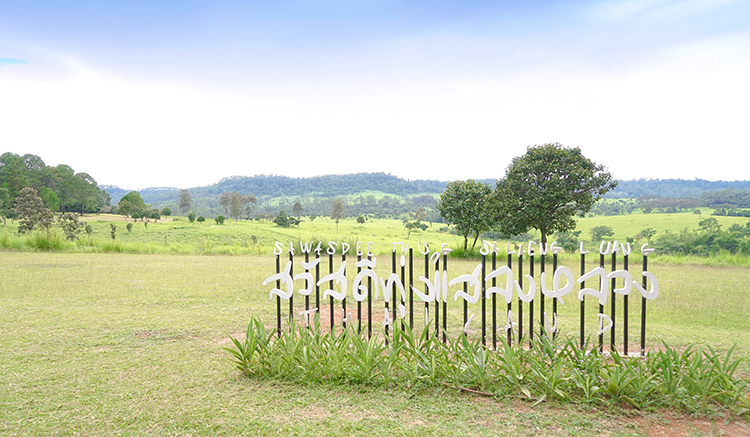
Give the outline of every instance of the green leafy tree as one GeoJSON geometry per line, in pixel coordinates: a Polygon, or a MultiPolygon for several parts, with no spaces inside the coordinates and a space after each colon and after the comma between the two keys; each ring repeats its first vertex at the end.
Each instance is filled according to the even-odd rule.
{"type": "Polygon", "coordinates": [[[129,233],[131,232],[133,227],[133,223],[132,222],[128,222],[126,226],[126,228],[129,233]]]}
{"type": "Polygon", "coordinates": [[[654,228],[648,228],[641,231],[640,234],[642,237],[646,238],[648,243],[650,244],[651,243],[651,239],[655,236],[657,232],[654,228]]]}
{"type": "Polygon", "coordinates": [[[490,229],[492,225],[492,217],[488,208],[492,189],[490,185],[472,180],[448,182],[445,190],[441,195],[436,207],[445,221],[454,225],[459,234],[464,237],[464,250],[468,250],[468,235],[474,234],[473,248],[482,232],[490,229]]]}
{"type": "Polygon", "coordinates": [[[541,244],[546,245],[548,236],[558,231],[568,231],[576,228],[575,216],[583,217],[600,198],[604,194],[616,187],[617,183],[603,165],[597,164],[583,156],[579,148],[566,148],[558,143],[529,147],[525,155],[513,159],[504,178],[498,180],[493,196],[493,205],[501,233],[505,235],[515,235],[524,233],[531,229],[537,229],[541,235],[541,244]]]}
{"type": "Polygon", "coordinates": [[[9,190],[3,187],[0,187],[0,216],[2,216],[4,226],[7,226],[7,218],[12,214],[11,207],[11,200],[9,190]]]}
{"type": "Polygon", "coordinates": [[[215,222],[219,225],[223,225],[226,219],[226,217],[222,215],[218,215],[220,216],[215,217],[215,222]]]}
{"type": "Polygon", "coordinates": [[[592,242],[596,243],[597,242],[602,240],[606,237],[614,235],[614,231],[612,227],[605,225],[600,225],[592,228],[591,230],[592,242]]]}
{"type": "Polygon", "coordinates": [[[58,219],[58,224],[61,228],[66,238],[70,241],[74,241],[78,238],[78,234],[83,230],[84,226],[83,224],[79,222],[77,214],[72,213],[68,212],[60,215],[58,219]]]}
{"type": "Polygon", "coordinates": [[[333,202],[330,218],[335,221],[336,225],[336,233],[338,233],[338,228],[339,220],[344,217],[345,206],[343,202],[340,198],[336,198],[333,202]]]}
{"type": "Polygon", "coordinates": [[[361,225],[364,225],[366,221],[366,218],[362,215],[361,215],[357,217],[356,222],[361,225]]]}
{"type": "Polygon", "coordinates": [[[300,202],[298,201],[296,202],[295,202],[293,206],[292,213],[295,217],[300,217],[303,211],[303,208],[300,202]]]}
{"type": "Polygon", "coordinates": [[[194,213],[193,212],[189,212],[191,213],[188,213],[187,217],[190,223],[194,222],[196,218],[194,213]]]}
{"type": "Polygon", "coordinates": [[[202,216],[198,216],[196,220],[195,218],[193,219],[198,221],[196,222],[203,223],[204,223],[206,219],[205,218],[205,217],[201,215],[202,216]]]}
{"type": "Polygon", "coordinates": [[[37,192],[34,188],[28,187],[22,190],[16,200],[16,205],[15,210],[19,220],[18,233],[26,233],[38,229],[49,231],[54,222],[54,216],[52,212],[44,206],[42,199],[38,196],[37,192]]]}
{"type": "Polygon", "coordinates": [[[183,214],[189,211],[192,205],[192,198],[190,193],[188,189],[184,189],[180,191],[179,200],[179,207],[183,214]]]}
{"type": "Polygon", "coordinates": [[[250,204],[254,205],[257,204],[257,198],[253,195],[242,195],[236,191],[229,193],[228,191],[222,195],[222,202],[228,203],[228,207],[224,207],[226,211],[228,208],[229,216],[237,222],[241,216],[243,212],[247,212],[248,216],[252,211],[252,206],[248,209],[244,206],[250,204]]]}
{"type": "Polygon", "coordinates": [[[122,197],[118,203],[118,213],[122,215],[129,216],[135,212],[140,212],[146,208],[145,203],[140,195],[137,191],[131,191],[131,192],[122,197]]]}
{"type": "Polygon", "coordinates": [[[170,208],[169,207],[165,207],[160,211],[160,215],[167,217],[171,216],[172,212],[170,208]]]}
{"type": "Polygon", "coordinates": [[[110,234],[112,240],[115,240],[116,238],[117,227],[116,227],[115,223],[110,223],[110,229],[111,227],[110,234]]]}
{"type": "Polygon", "coordinates": [[[278,215],[274,218],[273,222],[278,226],[283,227],[289,227],[290,223],[289,218],[285,210],[280,210],[278,215]]]}

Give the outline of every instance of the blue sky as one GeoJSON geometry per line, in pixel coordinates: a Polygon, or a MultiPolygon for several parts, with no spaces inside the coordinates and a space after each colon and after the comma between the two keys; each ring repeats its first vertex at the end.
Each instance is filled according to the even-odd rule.
{"type": "Polygon", "coordinates": [[[38,154],[49,165],[64,163],[91,174],[98,182],[132,189],[157,186],[191,187],[211,184],[228,175],[278,174],[303,177],[323,174],[384,171],[407,179],[501,178],[512,158],[524,153],[527,146],[552,142],[582,149],[586,156],[607,166],[616,178],[750,179],[747,126],[750,113],[750,2],[746,0],[624,0],[602,1],[276,1],[91,2],[63,1],[0,2],[0,123],[2,151],[38,154]]]}

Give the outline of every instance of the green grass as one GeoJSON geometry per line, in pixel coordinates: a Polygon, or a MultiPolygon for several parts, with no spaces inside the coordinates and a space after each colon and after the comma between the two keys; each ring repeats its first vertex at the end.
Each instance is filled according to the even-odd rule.
{"type": "MultiPolygon", "coordinates": [[[[358,435],[642,435],[649,426],[701,427],[678,411],[638,411],[615,406],[594,409],[585,405],[546,402],[532,408],[532,403],[514,398],[484,398],[445,387],[403,387],[329,383],[294,383],[264,378],[246,379],[235,369],[223,347],[231,346],[229,336],[242,337],[252,316],[259,317],[269,330],[274,327],[275,306],[262,282],[275,271],[272,254],[221,256],[101,253],[47,253],[10,251],[0,252],[0,372],[0,435],[243,435],[328,435],[344,433],[358,435]]],[[[649,303],[648,348],[658,347],[662,339],[679,349],[694,343],[712,346],[721,353],[737,342],[733,357],[750,359],[750,326],[748,300],[743,292],[750,278],[748,268],[683,266],[653,262],[653,270],[663,286],[659,299],[649,303]]],[[[748,425],[720,409],[707,418],[718,429],[746,434],[748,425]]],[[[476,261],[451,260],[451,272],[470,272],[476,261]]],[[[560,309],[576,314],[577,302],[571,296],[560,309]]],[[[459,326],[460,313],[453,311],[449,326],[459,326]]],[[[559,316],[574,326],[577,319],[563,313],[559,316]]],[[[743,375],[750,373],[746,360],[739,369],[743,375]]]]}

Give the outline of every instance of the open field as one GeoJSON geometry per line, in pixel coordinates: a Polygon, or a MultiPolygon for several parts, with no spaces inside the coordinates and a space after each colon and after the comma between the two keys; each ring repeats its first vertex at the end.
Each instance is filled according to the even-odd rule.
{"type": "MultiPolygon", "coordinates": [[[[248,434],[273,435],[366,435],[641,435],[668,431],[680,435],[748,435],[750,429],[744,420],[727,414],[691,419],[682,412],[657,411],[645,412],[604,404],[596,408],[579,404],[547,403],[532,408],[530,402],[479,397],[449,389],[346,386],[319,384],[297,385],[271,380],[242,378],[221,348],[229,345],[227,334],[242,335],[251,316],[258,316],[270,327],[274,325],[274,306],[262,281],[274,272],[273,254],[222,256],[5,252],[0,252],[0,349],[0,384],[4,388],[0,408],[0,433],[10,435],[237,435],[248,434]]],[[[663,286],[659,298],[649,303],[648,348],[658,347],[661,339],[678,348],[693,343],[709,345],[723,352],[736,342],[735,356],[750,359],[750,301],[746,294],[750,268],[665,265],[655,262],[650,269],[663,286]]],[[[576,302],[572,297],[560,308],[564,334],[574,330],[576,302]]],[[[451,260],[451,272],[470,272],[476,261],[451,260]]],[[[455,327],[460,316],[453,310],[450,325],[455,327]]],[[[745,360],[740,372],[750,374],[750,367],[745,360]]]]}

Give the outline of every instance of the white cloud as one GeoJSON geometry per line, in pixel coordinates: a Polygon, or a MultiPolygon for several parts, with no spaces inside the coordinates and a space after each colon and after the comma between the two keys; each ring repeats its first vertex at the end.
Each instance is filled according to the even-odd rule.
{"type": "Polygon", "coordinates": [[[597,4],[595,8],[598,16],[604,19],[620,21],[635,18],[658,21],[674,21],[702,14],[732,4],[741,2],[741,0],[626,0],[622,1],[609,1],[597,4]]]}

